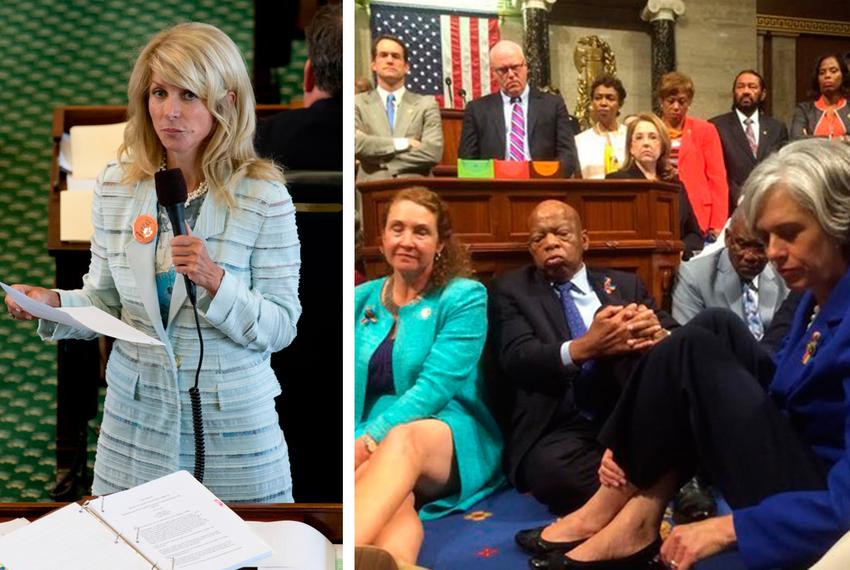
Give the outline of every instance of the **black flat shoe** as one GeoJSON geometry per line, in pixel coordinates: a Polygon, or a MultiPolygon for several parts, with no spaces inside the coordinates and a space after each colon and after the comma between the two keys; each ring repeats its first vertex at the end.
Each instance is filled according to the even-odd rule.
{"type": "Polygon", "coordinates": [[[714,515],[716,511],[716,504],[714,499],[709,490],[700,484],[697,478],[693,478],[680,489],[674,499],[673,512],[673,519],[678,524],[683,524],[707,519],[714,515]]]}
{"type": "Polygon", "coordinates": [[[557,552],[562,554],[574,548],[584,542],[587,539],[579,539],[574,541],[560,542],[547,540],[542,538],[541,533],[545,527],[544,526],[534,528],[521,530],[515,534],[515,541],[521,548],[530,553],[545,559],[550,553],[557,552]]]}
{"type": "Polygon", "coordinates": [[[589,561],[580,561],[574,560],[562,554],[554,553],[549,554],[547,558],[532,558],[529,562],[529,567],[535,570],[652,570],[665,568],[658,556],[662,542],[659,537],[649,545],[628,557],[609,560],[589,561]]]}

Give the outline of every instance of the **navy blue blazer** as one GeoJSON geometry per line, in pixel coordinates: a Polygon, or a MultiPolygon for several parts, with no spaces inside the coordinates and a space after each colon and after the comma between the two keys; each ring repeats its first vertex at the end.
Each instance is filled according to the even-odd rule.
{"type": "Polygon", "coordinates": [[[777,370],[769,389],[772,400],[790,420],[793,426],[829,470],[826,489],[785,492],[770,496],[757,505],[734,511],[733,518],[739,548],[749,568],[768,568],[789,565],[818,557],[828,550],[850,527],[850,457],[847,445],[850,429],[850,320],[847,315],[850,304],[850,270],[839,282],[809,330],[807,326],[815,302],[811,293],[805,293],[800,302],[789,334],[777,355],[777,370]],[[821,335],[812,358],[804,362],[805,348],[816,332],[821,335]]]}

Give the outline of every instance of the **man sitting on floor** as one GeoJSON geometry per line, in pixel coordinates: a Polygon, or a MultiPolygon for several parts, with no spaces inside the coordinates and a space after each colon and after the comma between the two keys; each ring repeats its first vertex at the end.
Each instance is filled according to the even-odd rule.
{"type": "Polygon", "coordinates": [[[789,291],[784,281],[767,261],[765,245],[760,239],[747,229],[743,214],[736,210],[725,233],[725,247],[708,254],[698,256],[679,266],[677,282],[674,288],[672,310],[674,319],[681,324],[688,322],[705,308],[716,307],[729,309],[743,319],[756,339],[760,340],[789,291]]]}
{"type": "MultiPolygon", "coordinates": [[[[599,486],[597,472],[604,450],[595,438],[639,354],[661,341],[676,324],[666,312],[654,310],[654,302],[637,276],[619,271],[587,269],[582,258],[590,243],[577,211],[563,202],[549,199],[536,206],[529,217],[529,250],[535,263],[507,273],[494,280],[491,293],[490,312],[491,343],[504,381],[498,387],[512,391],[501,400],[511,403],[505,443],[506,476],[519,492],[529,492],[557,514],[567,513],[584,503],[599,486]]],[[[539,529],[521,532],[517,538],[520,543],[541,541],[539,529]]]]}

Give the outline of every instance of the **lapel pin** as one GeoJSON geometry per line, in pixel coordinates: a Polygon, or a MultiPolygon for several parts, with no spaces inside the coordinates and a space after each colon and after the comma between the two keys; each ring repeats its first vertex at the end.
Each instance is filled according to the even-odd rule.
{"type": "Polygon", "coordinates": [[[802,364],[805,365],[813,358],[816,352],[818,343],[821,338],[821,333],[817,331],[812,333],[810,341],[806,345],[805,351],[802,360],[802,364]]]}
{"type": "Polygon", "coordinates": [[[364,317],[359,322],[363,325],[367,325],[369,323],[377,323],[377,317],[372,307],[371,306],[367,306],[364,311],[364,317]]]}
{"type": "Polygon", "coordinates": [[[432,312],[430,307],[426,307],[421,310],[420,314],[422,319],[427,319],[430,317],[431,313],[432,312]]]}
{"type": "Polygon", "coordinates": [[[136,241],[145,244],[150,243],[154,238],[157,232],[158,228],[156,220],[151,215],[144,214],[135,219],[133,226],[133,234],[136,241]]]}
{"type": "Polygon", "coordinates": [[[605,294],[609,295],[613,294],[617,289],[616,285],[614,285],[612,280],[610,277],[606,277],[603,283],[603,287],[605,294]]]}

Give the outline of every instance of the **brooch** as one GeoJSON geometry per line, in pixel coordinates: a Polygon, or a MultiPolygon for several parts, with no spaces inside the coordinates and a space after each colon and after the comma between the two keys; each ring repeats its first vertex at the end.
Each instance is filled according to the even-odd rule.
{"type": "Polygon", "coordinates": [[[617,288],[613,283],[611,277],[606,277],[603,284],[603,288],[605,293],[609,295],[613,294],[617,288]]]}
{"type": "Polygon", "coordinates": [[[421,310],[420,315],[422,319],[427,319],[430,317],[431,313],[432,312],[430,307],[426,307],[421,310]]]}
{"type": "Polygon", "coordinates": [[[142,244],[150,243],[154,238],[157,232],[157,222],[152,216],[144,214],[146,215],[141,215],[134,221],[133,228],[133,234],[135,239],[142,244]]]}
{"type": "Polygon", "coordinates": [[[817,331],[813,332],[810,341],[806,345],[805,351],[802,358],[802,364],[805,365],[813,358],[817,349],[817,345],[821,338],[821,333],[817,331]]]}
{"type": "Polygon", "coordinates": [[[372,307],[371,306],[367,306],[364,311],[364,315],[360,322],[362,325],[366,325],[369,323],[377,323],[377,317],[372,307]]]}

